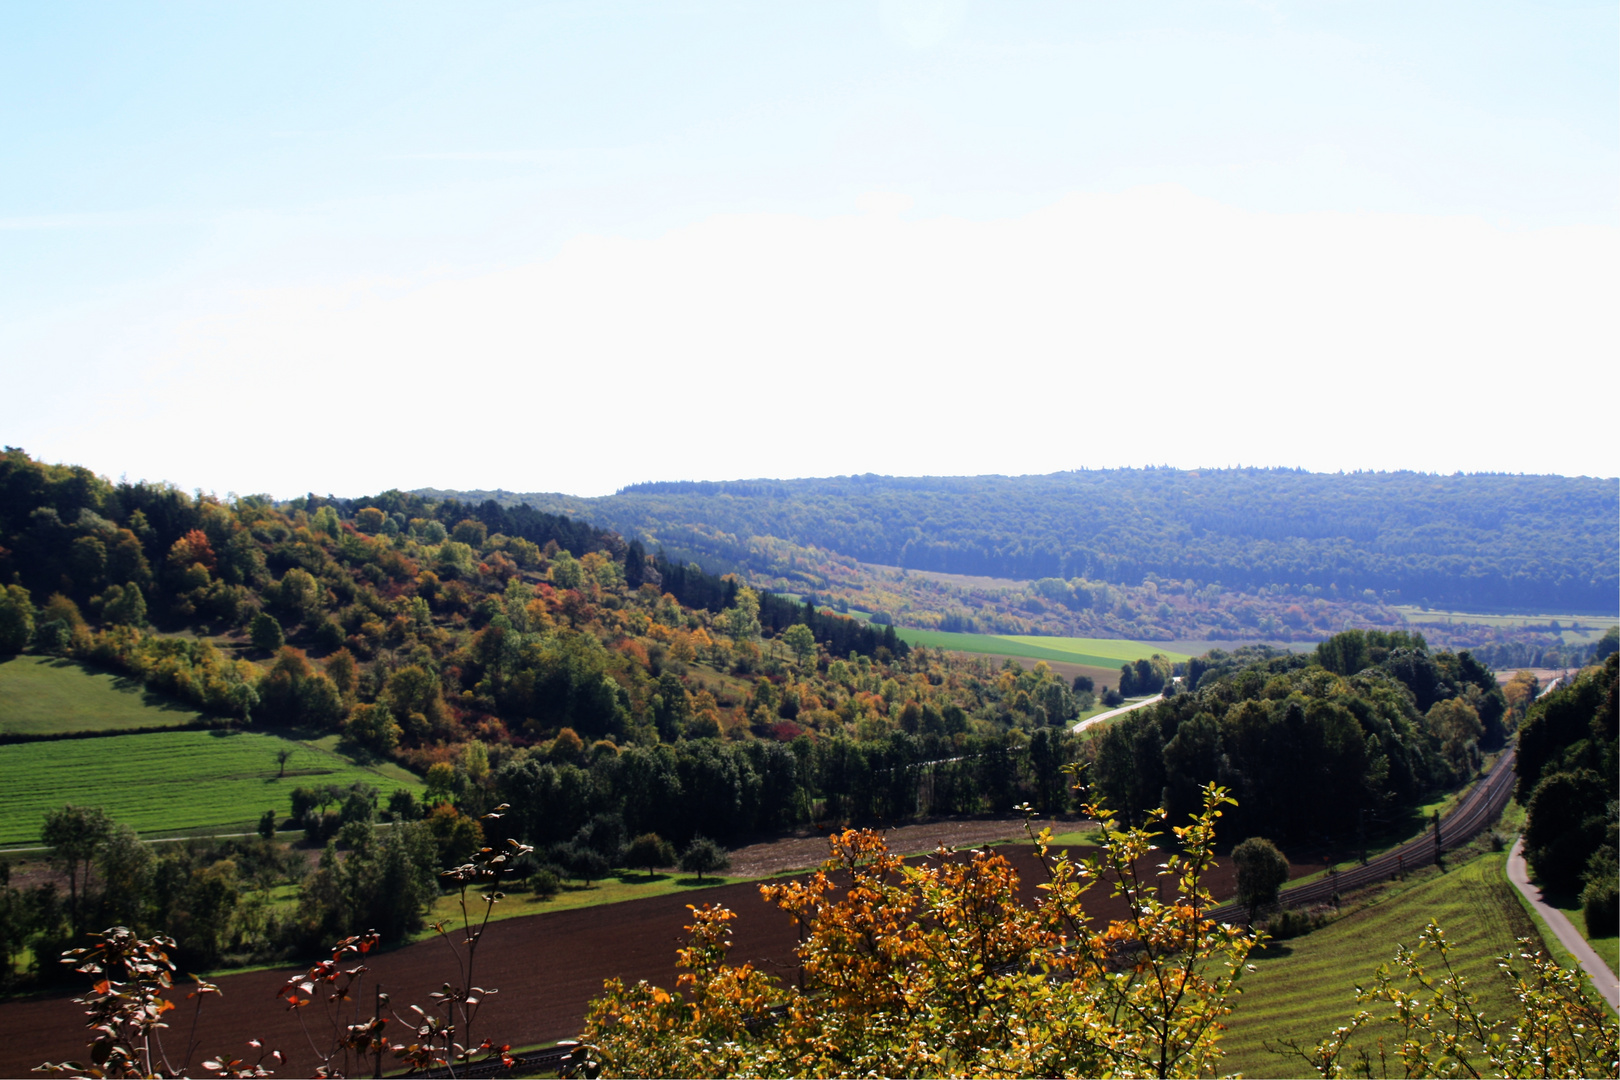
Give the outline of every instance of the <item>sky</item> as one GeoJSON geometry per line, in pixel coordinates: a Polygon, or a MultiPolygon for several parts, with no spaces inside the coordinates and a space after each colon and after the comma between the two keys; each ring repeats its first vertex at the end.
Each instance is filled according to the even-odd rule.
{"type": "Polygon", "coordinates": [[[1610,3],[979,3],[965,0],[787,3],[56,3],[0,7],[0,443],[106,474],[216,492],[353,495],[420,486],[602,494],[641,480],[838,475],[1024,473],[1155,464],[1620,475],[1614,428],[1620,284],[1620,9],[1610,3]]]}

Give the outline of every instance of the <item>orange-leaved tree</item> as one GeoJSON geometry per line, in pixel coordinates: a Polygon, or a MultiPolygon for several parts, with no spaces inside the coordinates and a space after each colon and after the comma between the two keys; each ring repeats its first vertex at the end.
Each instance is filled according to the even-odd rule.
{"type": "Polygon", "coordinates": [[[763,896],[799,921],[802,986],[788,986],[752,967],[725,964],[732,912],[718,907],[694,908],[693,943],[679,955],[685,971],[674,993],[642,982],[630,987],[611,980],[588,1016],[580,1056],[583,1069],[630,1076],[707,1075],[1203,1075],[1213,1070],[1220,1054],[1216,1041],[1255,936],[1207,917],[1215,822],[1231,799],[1211,784],[1199,815],[1174,830],[1181,851],[1143,872],[1159,833],[1148,827],[1110,831],[1111,812],[1092,804],[1085,811],[1106,824],[1099,856],[1077,862],[1050,852],[1050,829],[1034,837],[1049,877],[1033,904],[1020,899],[1015,868],[995,852],[949,853],[920,866],[906,865],[874,832],[849,830],[832,837],[832,858],[806,880],[761,886],[763,896]],[[1101,883],[1123,899],[1130,916],[1100,926],[1083,910],[1082,895],[1101,883]]]}

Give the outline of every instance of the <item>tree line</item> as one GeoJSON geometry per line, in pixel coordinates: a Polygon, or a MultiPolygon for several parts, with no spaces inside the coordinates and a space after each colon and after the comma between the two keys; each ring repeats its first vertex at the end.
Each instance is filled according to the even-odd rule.
{"type": "Polygon", "coordinates": [[[1525,856],[1540,882],[1552,893],[1567,898],[1578,896],[1590,931],[1594,935],[1612,934],[1620,915],[1620,820],[1616,813],[1620,802],[1620,702],[1620,655],[1610,652],[1602,664],[1582,671],[1574,681],[1553,690],[1530,706],[1518,740],[1516,799],[1526,807],[1525,856]]]}
{"type": "Polygon", "coordinates": [[[1361,831],[1391,825],[1433,795],[1478,773],[1483,753],[1503,746],[1511,720],[1507,703],[1491,672],[1466,653],[1430,652],[1420,634],[1348,631],[1320,644],[1315,653],[1272,656],[1234,665],[1226,654],[1213,653],[1189,665],[1189,691],[1171,694],[1162,702],[1124,715],[1089,742],[1090,778],[1100,794],[1130,818],[1162,805],[1174,813],[1189,812],[1205,784],[1216,783],[1234,792],[1240,804],[1230,812],[1232,837],[1264,836],[1283,842],[1354,841],[1361,831]]]}

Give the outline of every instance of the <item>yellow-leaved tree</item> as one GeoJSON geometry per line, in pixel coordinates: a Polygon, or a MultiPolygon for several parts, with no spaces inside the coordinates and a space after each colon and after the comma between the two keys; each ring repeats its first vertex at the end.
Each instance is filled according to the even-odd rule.
{"type": "MultiPolygon", "coordinates": [[[[1021,902],[1015,868],[992,850],[910,866],[888,851],[876,832],[849,830],[832,837],[832,857],[809,879],[762,886],[763,896],[800,922],[802,986],[787,985],[751,966],[726,964],[731,910],[695,907],[691,944],[679,954],[684,972],[675,991],[610,981],[588,1017],[578,1060],[585,1072],[630,1076],[834,1075],[970,1075],[1197,1076],[1214,1072],[1220,1055],[1217,1039],[1255,936],[1207,917],[1215,822],[1230,799],[1214,785],[1205,790],[1202,812],[1174,831],[1181,851],[1143,873],[1159,833],[1148,827],[1104,832],[1100,855],[1080,861],[1049,853],[1050,830],[1035,838],[1049,874],[1038,903],[1021,902]],[[1126,903],[1130,917],[1100,926],[1082,908],[1084,892],[1109,887],[1126,903]]],[[[1113,815],[1098,805],[1086,812],[1107,824],[1113,815]]]]}

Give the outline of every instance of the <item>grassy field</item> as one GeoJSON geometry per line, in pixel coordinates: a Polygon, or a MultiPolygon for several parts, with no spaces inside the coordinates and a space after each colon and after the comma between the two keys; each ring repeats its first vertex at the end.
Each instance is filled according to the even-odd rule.
{"type": "Polygon", "coordinates": [[[207,719],[205,715],[144,689],[133,679],[54,657],[16,656],[0,661],[0,734],[46,734],[184,725],[207,719]]]}
{"type": "Polygon", "coordinates": [[[1491,853],[1404,885],[1392,885],[1375,903],[1309,935],[1279,943],[1250,959],[1256,970],[1243,977],[1244,992],[1228,1022],[1229,1030],[1222,1043],[1228,1054],[1221,1068],[1250,1076],[1285,1077],[1301,1075],[1305,1063],[1268,1053],[1262,1043],[1291,1038],[1309,1046],[1356,1012],[1353,983],[1368,980],[1376,966],[1392,957],[1397,943],[1412,945],[1431,917],[1442,926],[1454,947],[1453,962],[1469,979],[1488,1016],[1502,1016],[1511,1004],[1495,965],[1495,958],[1513,949],[1517,936],[1537,936],[1505,875],[1506,853],[1491,853]]]}
{"type": "MultiPolygon", "coordinates": [[[[505,899],[496,905],[491,915],[491,922],[516,917],[611,904],[736,883],[739,879],[705,875],[701,883],[694,875],[654,873],[650,878],[644,871],[621,871],[587,887],[574,882],[566,883],[559,893],[549,898],[538,897],[528,892],[506,891],[505,899]]],[[[438,898],[426,917],[428,924],[443,920],[456,927],[460,926],[461,913],[458,894],[447,894],[438,898]]],[[[469,893],[468,911],[478,918],[482,918],[483,900],[475,894],[469,893]]],[[[435,936],[431,928],[414,935],[413,940],[421,940],[435,936]]]]}
{"type": "Polygon", "coordinates": [[[969,653],[1016,656],[1116,670],[1122,662],[1148,657],[1161,652],[1173,661],[1187,660],[1186,654],[1172,651],[1168,644],[1109,639],[1033,636],[1029,635],[1007,636],[931,631],[896,627],[896,633],[909,644],[969,653]]]}
{"type": "Polygon", "coordinates": [[[252,831],[266,809],[288,814],[290,790],[300,785],[369,782],[385,793],[401,787],[419,788],[420,784],[394,765],[386,769],[365,768],[324,747],[257,732],[183,731],[0,746],[0,776],[7,778],[0,790],[0,845],[36,844],[43,812],[66,802],[103,806],[109,815],[148,836],[252,831]],[[294,751],[283,777],[278,777],[277,751],[288,746],[294,751]]]}

